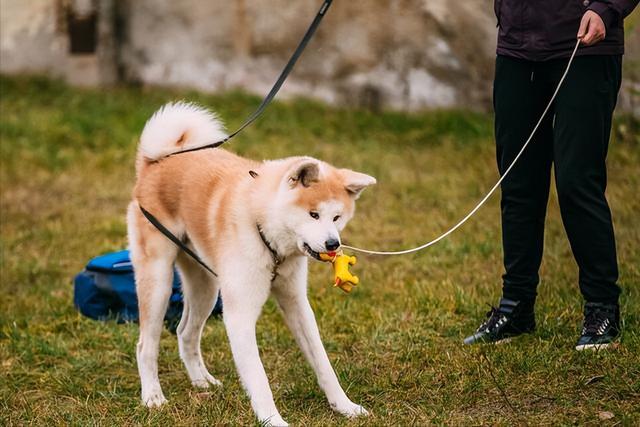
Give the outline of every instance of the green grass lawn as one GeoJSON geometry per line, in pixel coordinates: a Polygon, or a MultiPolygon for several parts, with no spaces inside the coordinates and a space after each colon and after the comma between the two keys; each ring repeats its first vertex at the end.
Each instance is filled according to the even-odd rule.
{"type": "MultiPolygon", "coordinates": [[[[349,396],[372,411],[371,418],[349,421],[333,414],[273,302],[269,301],[257,326],[263,361],[283,418],[296,425],[557,424],[640,424],[640,172],[640,124],[628,117],[617,118],[609,155],[609,198],[615,222],[623,293],[624,333],[619,348],[598,354],[573,351],[582,319],[576,267],[560,219],[555,193],[550,201],[535,334],[498,347],[463,347],[460,340],[475,328],[490,304],[498,301],[502,271],[498,197],[494,196],[467,224],[443,242],[416,255],[389,258],[361,257],[355,271],[363,283],[349,296],[330,286],[331,276],[328,265],[312,263],[309,293],[329,356],[349,396]],[[599,413],[607,411],[615,418],[600,422],[599,413]]],[[[133,162],[138,135],[150,114],[168,100],[185,99],[215,108],[233,130],[260,101],[238,92],[219,96],[162,89],[117,88],[106,90],[77,90],[42,78],[0,78],[2,276],[0,290],[0,425],[217,425],[256,424],[249,402],[239,384],[221,320],[209,319],[203,341],[204,356],[212,373],[224,382],[224,388],[204,393],[192,389],[178,355],[176,338],[165,331],[161,344],[160,377],[169,405],[153,412],[141,406],[134,350],[138,326],[96,322],[78,315],[72,304],[72,278],[92,256],[126,247],[125,211],[134,177],[133,162]]],[[[418,245],[440,234],[469,211],[497,179],[490,115],[463,112],[383,113],[336,109],[305,100],[275,103],[257,123],[227,146],[232,151],[257,159],[305,154],[377,176],[379,184],[365,192],[359,203],[357,215],[342,235],[346,243],[378,249],[398,249],[418,245]]]]}

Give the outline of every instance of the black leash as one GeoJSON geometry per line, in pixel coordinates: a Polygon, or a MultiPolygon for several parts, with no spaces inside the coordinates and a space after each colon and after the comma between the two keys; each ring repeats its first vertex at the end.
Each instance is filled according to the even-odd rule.
{"type": "MultiPolygon", "coordinates": [[[[217,274],[194,252],[180,239],[168,230],[156,217],[139,205],[141,211],[148,221],[153,225],[164,235],[199,264],[213,275],[217,277],[217,274]]],[[[259,224],[255,225],[259,235],[263,243],[270,253],[273,260],[273,266],[271,274],[271,281],[273,282],[278,275],[277,271],[279,266],[284,262],[284,258],[281,258],[275,249],[271,245],[264,234],[259,224]]]]}
{"type": "Polygon", "coordinates": [[[139,205],[141,211],[148,221],[153,225],[163,234],[177,246],[187,254],[199,264],[208,271],[215,276],[217,275],[210,267],[206,265],[202,259],[164,226],[149,212],[139,205]]]}
{"type": "Polygon", "coordinates": [[[211,148],[215,148],[220,146],[234,137],[255,121],[259,117],[274,98],[293,69],[297,61],[316,31],[333,0],[325,0],[309,27],[272,88],[255,111],[251,114],[239,128],[222,140],[198,147],[186,149],[172,153],[169,156],[211,148]]]}
{"type": "MultiPolygon", "coordinates": [[[[269,92],[257,108],[245,121],[238,129],[222,140],[218,141],[202,146],[178,151],[169,155],[170,156],[183,153],[218,147],[225,143],[238,134],[251,124],[259,117],[274,98],[293,69],[297,61],[316,31],[333,0],[325,0],[297,47],[278,78],[269,92]]],[[[216,277],[217,275],[210,267],[206,265],[202,259],[164,226],[149,212],[139,205],[141,211],[148,221],[177,246],[204,268],[216,277]]],[[[277,274],[276,270],[281,261],[275,252],[267,242],[262,232],[258,226],[258,231],[261,238],[271,253],[274,259],[274,269],[272,273],[272,281],[277,274]]]]}

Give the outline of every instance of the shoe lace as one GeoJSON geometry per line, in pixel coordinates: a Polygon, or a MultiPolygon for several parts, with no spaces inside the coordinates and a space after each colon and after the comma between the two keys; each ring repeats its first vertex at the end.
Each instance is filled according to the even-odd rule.
{"type": "Polygon", "coordinates": [[[491,310],[485,314],[487,318],[480,327],[479,330],[484,329],[490,330],[494,328],[500,320],[502,318],[503,314],[499,309],[493,306],[488,304],[491,310]]]}
{"type": "Polygon", "coordinates": [[[583,335],[601,335],[606,327],[609,320],[607,314],[600,310],[596,309],[595,310],[591,310],[586,313],[583,325],[583,335]]]}

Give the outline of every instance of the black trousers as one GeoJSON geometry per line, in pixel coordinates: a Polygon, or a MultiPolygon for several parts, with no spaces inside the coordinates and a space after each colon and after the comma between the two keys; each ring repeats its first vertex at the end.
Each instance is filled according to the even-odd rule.
{"type": "MultiPolygon", "coordinates": [[[[586,301],[616,303],[621,289],[617,286],[618,273],[614,234],[610,210],[605,195],[607,178],[606,163],[612,116],[621,82],[621,56],[577,56],[550,112],[520,159],[502,184],[501,211],[505,273],[503,277],[503,296],[515,300],[535,300],[543,248],[544,225],[550,185],[551,169],[553,164],[562,219],[579,271],[579,287],[586,301]]],[[[536,62],[497,56],[494,89],[495,128],[498,167],[502,175],[523,145],[548,102],[567,64],[567,59],[536,62]]]]}

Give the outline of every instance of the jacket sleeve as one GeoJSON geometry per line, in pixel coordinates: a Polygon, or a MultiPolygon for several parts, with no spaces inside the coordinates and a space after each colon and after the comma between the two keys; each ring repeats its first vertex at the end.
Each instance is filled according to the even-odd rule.
{"type": "Polygon", "coordinates": [[[588,8],[588,9],[597,13],[602,19],[606,27],[609,28],[620,20],[622,20],[631,13],[638,4],[640,0],[594,0],[588,8]]]}

